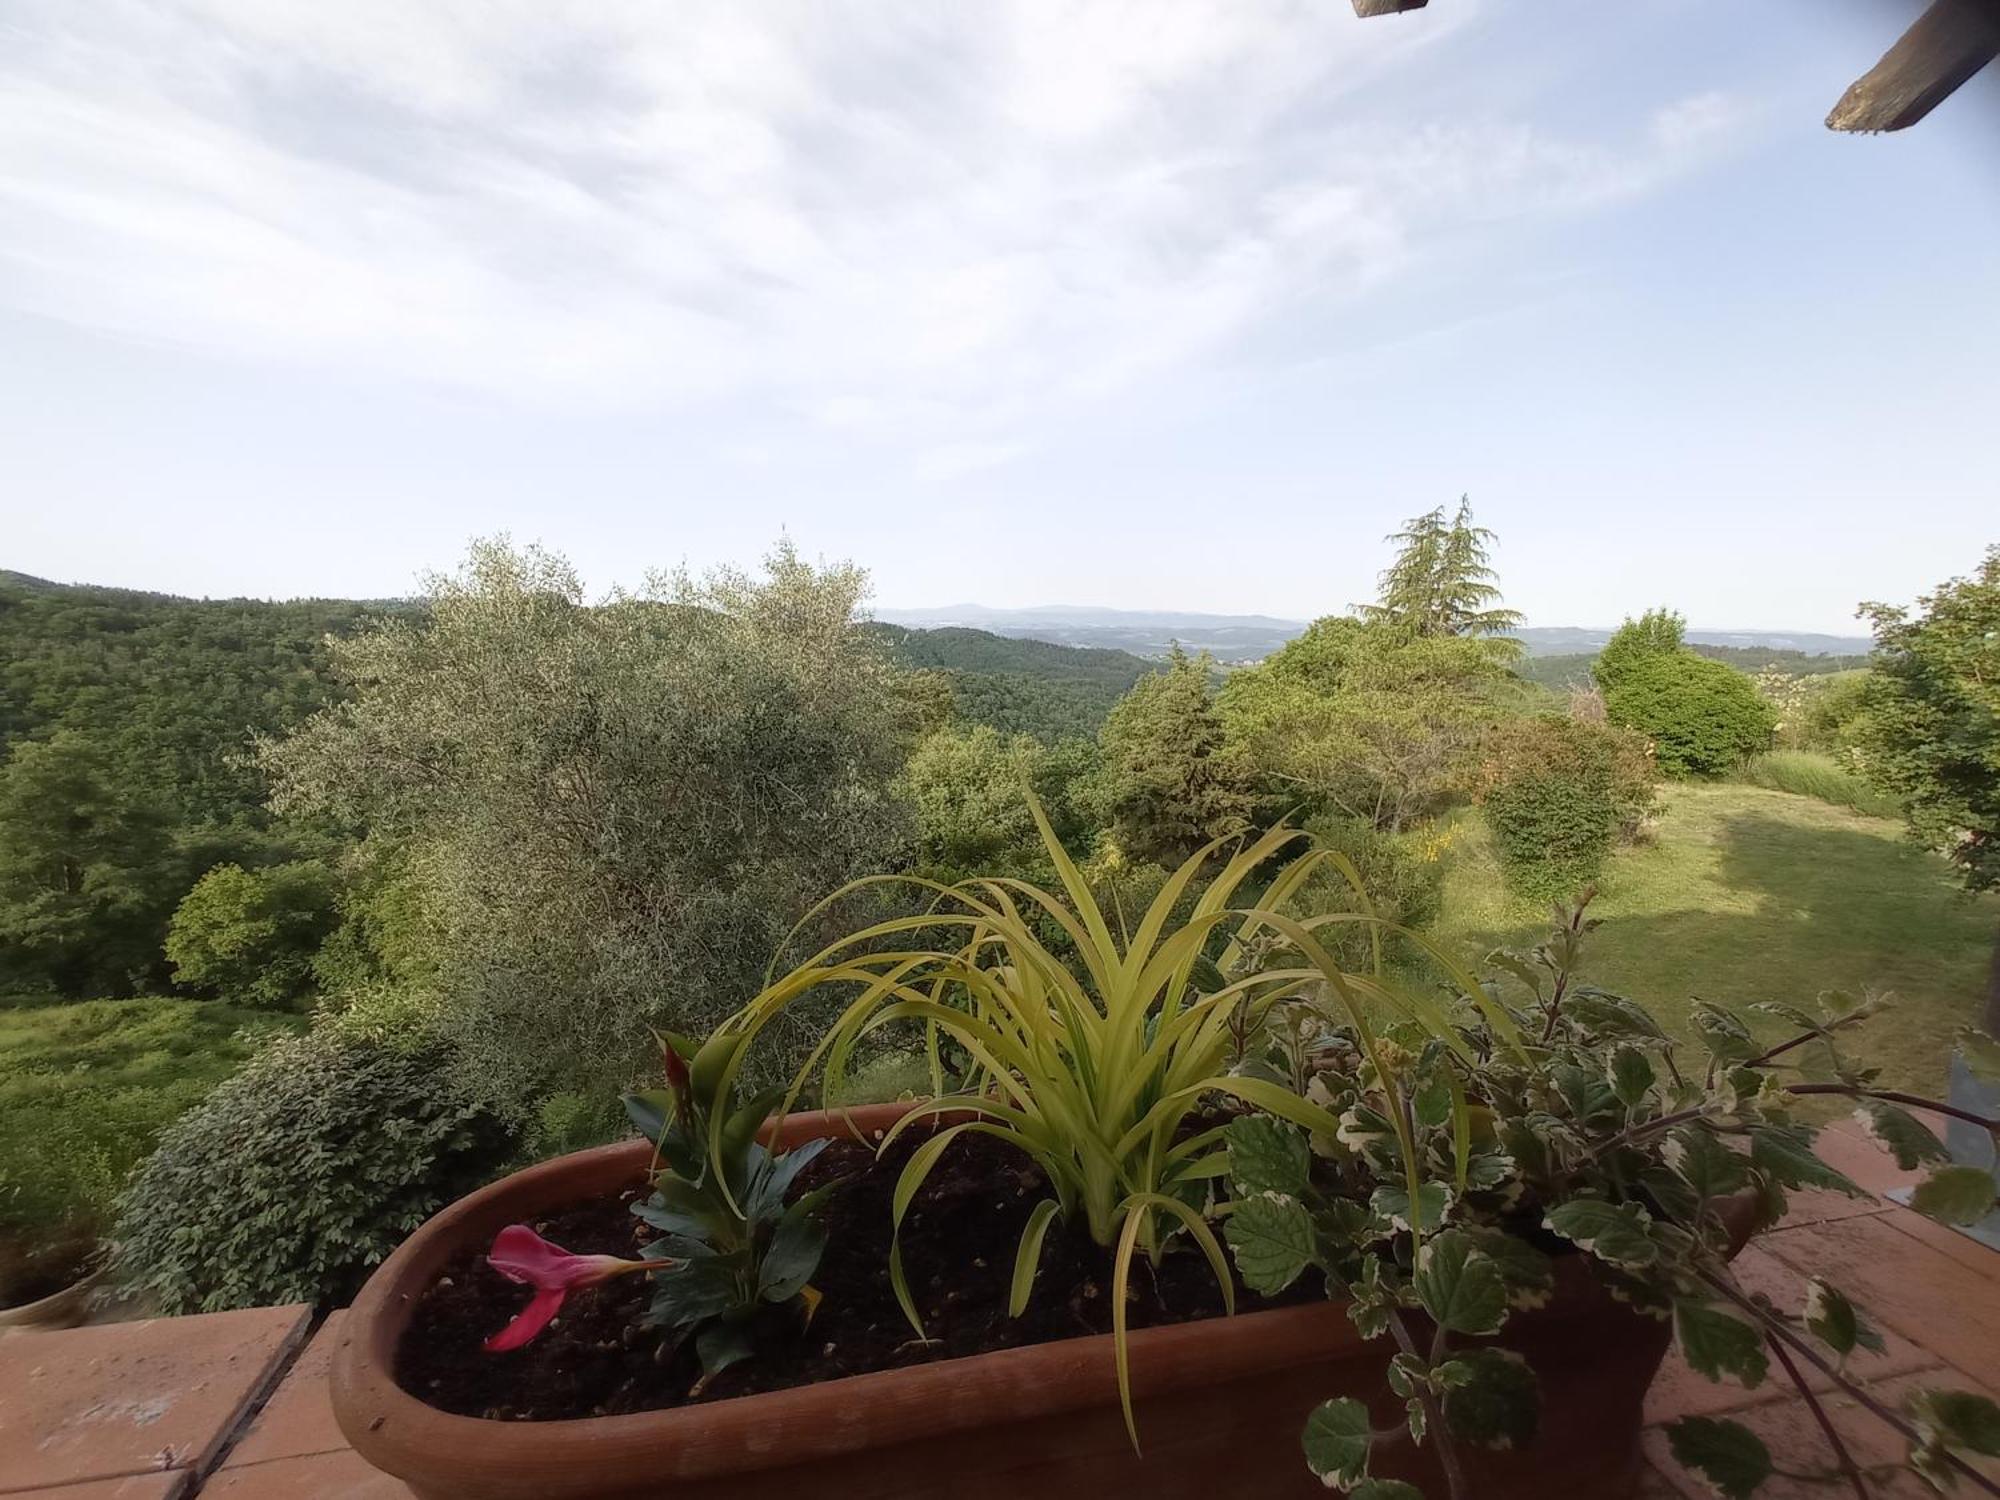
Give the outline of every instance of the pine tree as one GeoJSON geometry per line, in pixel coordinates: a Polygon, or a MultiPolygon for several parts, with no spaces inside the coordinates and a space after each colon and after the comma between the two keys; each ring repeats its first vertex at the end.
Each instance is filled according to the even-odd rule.
{"type": "Polygon", "coordinates": [[[1494,532],[1474,524],[1468,497],[1463,496],[1454,515],[1441,506],[1406,522],[1403,529],[1386,539],[1399,544],[1396,560],[1379,578],[1379,602],[1361,607],[1361,615],[1370,622],[1403,628],[1421,637],[1501,635],[1520,626],[1520,613],[1500,606],[1501,594],[1489,561],[1494,532]]]}

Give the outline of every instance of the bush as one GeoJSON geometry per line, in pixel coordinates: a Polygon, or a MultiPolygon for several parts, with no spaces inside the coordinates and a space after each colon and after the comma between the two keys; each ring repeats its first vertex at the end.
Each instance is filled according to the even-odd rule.
{"type": "Polygon", "coordinates": [[[208,990],[240,1003],[276,1008],[292,1004],[313,989],[315,953],[335,922],[336,885],[331,870],[317,861],[302,859],[251,872],[232,862],[216,866],[201,877],[178,906],[168,926],[165,947],[178,984],[208,990]]]}
{"type": "Polygon", "coordinates": [[[172,1315],[287,1302],[330,1303],[352,1296],[367,1272],[437,1208],[494,1175],[513,1154],[514,1125],[457,1087],[436,1048],[399,1049],[325,1029],[272,1044],[169,1129],[119,1201],[114,1254],[120,1277],[172,1315]]]}
{"type": "Polygon", "coordinates": [[[1509,883],[1527,895],[1551,898],[1568,895],[1595,878],[1615,841],[1634,834],[1653,802],[1653,765],[1644,741],[1630,731],[1571,718],[1548,717],[1511,722],[1498,728],[1490,739],[1481,796],[1509,883]]]}
{"type": "Polygon", "coordinates": [[[1896,818],[1902,814],[1898,801],[1831,756],[1804,751],[1777,751],[1748,760],[1739,773],[1740,779],[1752,785],[1808,797],[1873,816],[1896,818]]]}
{"type": "Polygon", "coordinates": [[[1660,771],[1675,778],[1719,776],[1770,745],[1776,718],[1749,678],[1727,666],[1684,652],[1646,657],[1626,667],[1606,691],[1606,709],[1613,723],[1634,729],[1651,741],[1660,771]]]}

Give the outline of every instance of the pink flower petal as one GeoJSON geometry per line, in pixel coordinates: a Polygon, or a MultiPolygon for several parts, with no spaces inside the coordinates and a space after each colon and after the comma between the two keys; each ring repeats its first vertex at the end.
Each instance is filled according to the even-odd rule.
{"type": "Polygon", "coordinates": [[[502,1330],[485,1341],[483,1347],[490,1353],[506,1352],[521,1347],[539,1335],[554,1318],[565,1300],[566,1289],[558,1287],[545,1287],[536,1291],[524,1309],[511,1320],[502,1330]]]}

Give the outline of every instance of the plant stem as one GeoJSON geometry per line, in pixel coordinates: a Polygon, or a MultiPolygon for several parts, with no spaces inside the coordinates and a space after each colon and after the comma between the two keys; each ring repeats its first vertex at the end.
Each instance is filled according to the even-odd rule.
{"type": "Polygon", "coordinates": [[[1706,1114],[1709,1106],[1701,1105],[1692,1107],[1663,1116],[1658,1119],[1631,1126],[1593,1149],[1590,1154],[1594,1160],[1642,1136],[1706,1114]]]}
{"type": "Polygon", "coordinates": [[[1784,1344],[1774,1337],[1766,1328],[1766,1341],[1804,1400],[1828,1442],[1842,1471],[1849,1479],[1859,1500],[1872,1500],[1865,1479],[1833,1424],[1784,1344]]]}
{"type": "MultiPolygon", "coordinates": [[[[1434,1396],[1426,1390],[1420,1397],[1426,1412],[1428,1432],[1434,1440],[1445,1477],[1450,1500],[1469,1500],[1470,1492],[1466,1487],[1456,1451],[1444,1425],[1442,1412],[1434,1396]]],[[[1413,1358],[1422,1358],[1399,1309],[1390,1309],[1388,1316],[1390,1330],[1402,1351],[1413,1358]]]]}
{"type": "Polygon", "coordinates": [[[1941,1114],[1967,1122],[2000,1134],[2000,1119],[1990,1118],[1945,1102],[1900,1091],[1864,1088],[1840,1083],[1803,1083],[1786,1086],[1786,1092],[1798,1095],[1844,1095],[1856,1098],[1877,1099],[1941,1114]]]}
{"type": "MultiPolygon", "coordinates": [[[[1780,1339],[1797,1355],[1832,1380],[1843,1392],[1902,1436],[1913,1448],[1922,1445],[1922,1437],[1900,1414],[1887,1407],[1829,1363],[1796,1334],[1778,1322],[1722,1276],[1698,1268],[1696,1275],[1751,1316],[1770,1338],[1780,1339]]],[[[1986,1494],[2000,1497],[2000,1484],[1989,1479],[1947,1450],[1941,1454],[1942,1461],[1986,1494]]]]}

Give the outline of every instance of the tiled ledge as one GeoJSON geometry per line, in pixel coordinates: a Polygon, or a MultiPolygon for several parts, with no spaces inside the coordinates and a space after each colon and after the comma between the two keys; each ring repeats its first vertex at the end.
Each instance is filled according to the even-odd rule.
{"type": "MultiPolygon", "coordinates": [[[[351,1450],[333,1420],[325,1371],[344,1313],[333,1314],[300,1354],[308,1310],[290,1307],[18,1336],[0,1342],[0,1500],[410,1500],[404,1484],[371,1468],[351,1450]]],[[[1786,1224],[1744,1253],[1736,1268],[1745,1285],[1790,1310],[1799,1307],[1806,1275],[1821,1274],[1854,1296],[1885,1336],[1885,1353],[1858,1357],[1852,1369],[1892,1404],[1911,1383],[1933,1381],[2000,1393],[2000,1255],[1890,1202],[1798,1193],[1786,1224]]],[[[1672,1463],[1663,1427],[1681,1415],[1727,1413],[1759,1433],[1788,1468],[1825,1469],[1827,1451],[1806,1405],[1778,1375],[1754,1390],[1707,1382],[1670,1355],[1648,1400],[1644,1448],[1651,1465],[1642,1494],[1649,1500],[1703,1500],[1710,1493],[1672,1463]]],[[[1870,1477],[1877,1500],[1915,1500],[1932,1492],[1897,1466],[1901,1454],[1887,1426],[1838,1397],[1826,1397],[1828,1407],[1870,1477]]],[[[1854,1129],[1841,1124],[1822,1135],[1825,1158],[1876,1194],[1907,1184],[1908,1177],[1854,1129]]],[[[1778,1479],[1760,1492],[1760,1500],[1825,1500],[1827,1489],[1778,1479]]]]}

